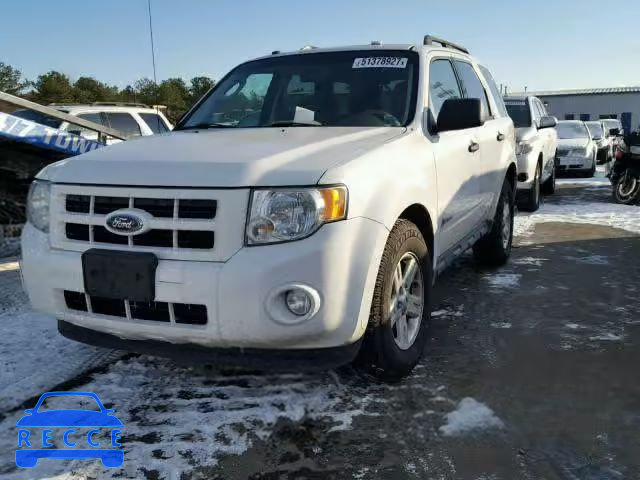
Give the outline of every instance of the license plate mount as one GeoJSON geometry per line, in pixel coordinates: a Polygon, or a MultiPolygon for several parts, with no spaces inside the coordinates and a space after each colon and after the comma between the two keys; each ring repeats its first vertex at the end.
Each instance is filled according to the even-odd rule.
{"type": "Polygon", "coordinates": [[[100,249],[89,249],[82,254],[82,262],[85,293],[94,296],[115,299],[124,299],[143,302],[150,302],[155,300],[155,280],[158,260],[155,254],[143,252],[128,252],[100,249]]]}

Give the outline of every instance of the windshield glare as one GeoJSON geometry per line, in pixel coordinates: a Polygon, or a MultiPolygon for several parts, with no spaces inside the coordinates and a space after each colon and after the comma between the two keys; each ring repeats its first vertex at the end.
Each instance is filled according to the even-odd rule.
{"type": "Polygon", "coordinates": [[[601,124],[597,123],[586,123],[588,129],[594,139],[599,139],[603,138],[604,134],[604,131],[601,124]]]}
{"type": "Polygon", "coordinates": [[[524,101],[517,102],[506,100],[505,105],[509,115],[512,119],[516,128],[529,127],[531,126],[531,119],[529,105],[524,101]]]}
{"type": "Polygon", "coordinates": [[[415,113],[417,82],[418,56],[415,52],[391,50],[301,54],[263,59],[243,64],[230,73],[181,124],[179,128],[193,128],[206,125],[224,127],[321,126],[404,126],[411,122],[415,113]]]}
{"type": "Polygon", "coordinates": [[[556,127],[558,138],[563,139],[567,139],[588,138],[588,132],[584,124],[580,123],[567,123],[559,122],[556,127]]]}

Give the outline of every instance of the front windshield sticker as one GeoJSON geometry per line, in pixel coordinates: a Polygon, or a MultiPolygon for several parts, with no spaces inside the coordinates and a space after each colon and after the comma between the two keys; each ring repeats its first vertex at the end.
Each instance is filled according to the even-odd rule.
{"type": "Polygon", "coordinates": [[[408,60],[406,57],[366,57],[364,58],[355,58],[353,64],[352,68],[399,68],[403,69],[406,68],[408,60]]]}

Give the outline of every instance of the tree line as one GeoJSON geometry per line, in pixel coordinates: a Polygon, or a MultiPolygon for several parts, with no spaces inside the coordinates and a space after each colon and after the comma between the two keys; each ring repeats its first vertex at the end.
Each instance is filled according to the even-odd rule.
{"type": "Polygon", "coordinates": [[[166,115],[173,123],[179,118],[207,91],[216,83],[208,76],[196,76],[187,81],[181,78],[167,78],[156,85],[150,78],[142,78],[120,90],[117,86],[107,84],[89,76],[81,76],[73,82],[67,74],[52,70],[41,75],[34,80],[25,79],[20,70],[0,61],[0,91],[16,95],[41,104],[58,103],[129,102],[167,106],[166,115]]]}

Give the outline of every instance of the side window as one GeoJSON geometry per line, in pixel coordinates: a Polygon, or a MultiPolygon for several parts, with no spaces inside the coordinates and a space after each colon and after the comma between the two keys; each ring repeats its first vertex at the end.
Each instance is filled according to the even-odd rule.
{"type": "Polygon", "coordinates": [[[134,118],[129,113],[121,112],[106,112],[107,118],[112,128],[119,131],[129,137],[141,135],[140,127],[134,118]]]}
{"type": "MultiPolygon", "coordinates": [[[[68,124],[67,131],[70,133],[89,138],[94,138],[98,136],[97,132],[80,126],[72,124],[68,124]]],[[[103,125],[101,114],[98,112],[90,113],[78,114],[77,117],[86,120],[96,123],[100,125],[103,125]]]]}
{"type": "Polygon", "coordinates": [[[154,134],[158,134],[167,132],[168,128],[160,116],[156,114],[150,113],[139,113],[140,116],[147,125],[152,131],[154,134]]]}
{"type": "Polygon", "coordinates": [[[491,115],[491,110],[488,103],[486,92],[477,75],[472,65],[466,62],[456,60],[455,64],[464,88],[466,98],[476,98],[480,99],[483,105],[485,114],[487,115],[491,115]]]}
{"type": "Polygon", "coordinates": [[[500,117],[507,117],[508,115],[504,102],[503,97],[494,79],[491,74],[487,68],[483,66],[479,66],[479,68],[486,81],[488,85],[497,107],[498,112],[500,117]]]}
{"type": "Polygon", "coordinates": [[[433,116],[433,120],[437,120],[441,107],[445,100],[455,98],[461,98],[462,95],[450,61],[445,59],[431,61],[429,73],[429,107],[433,116]]]}

